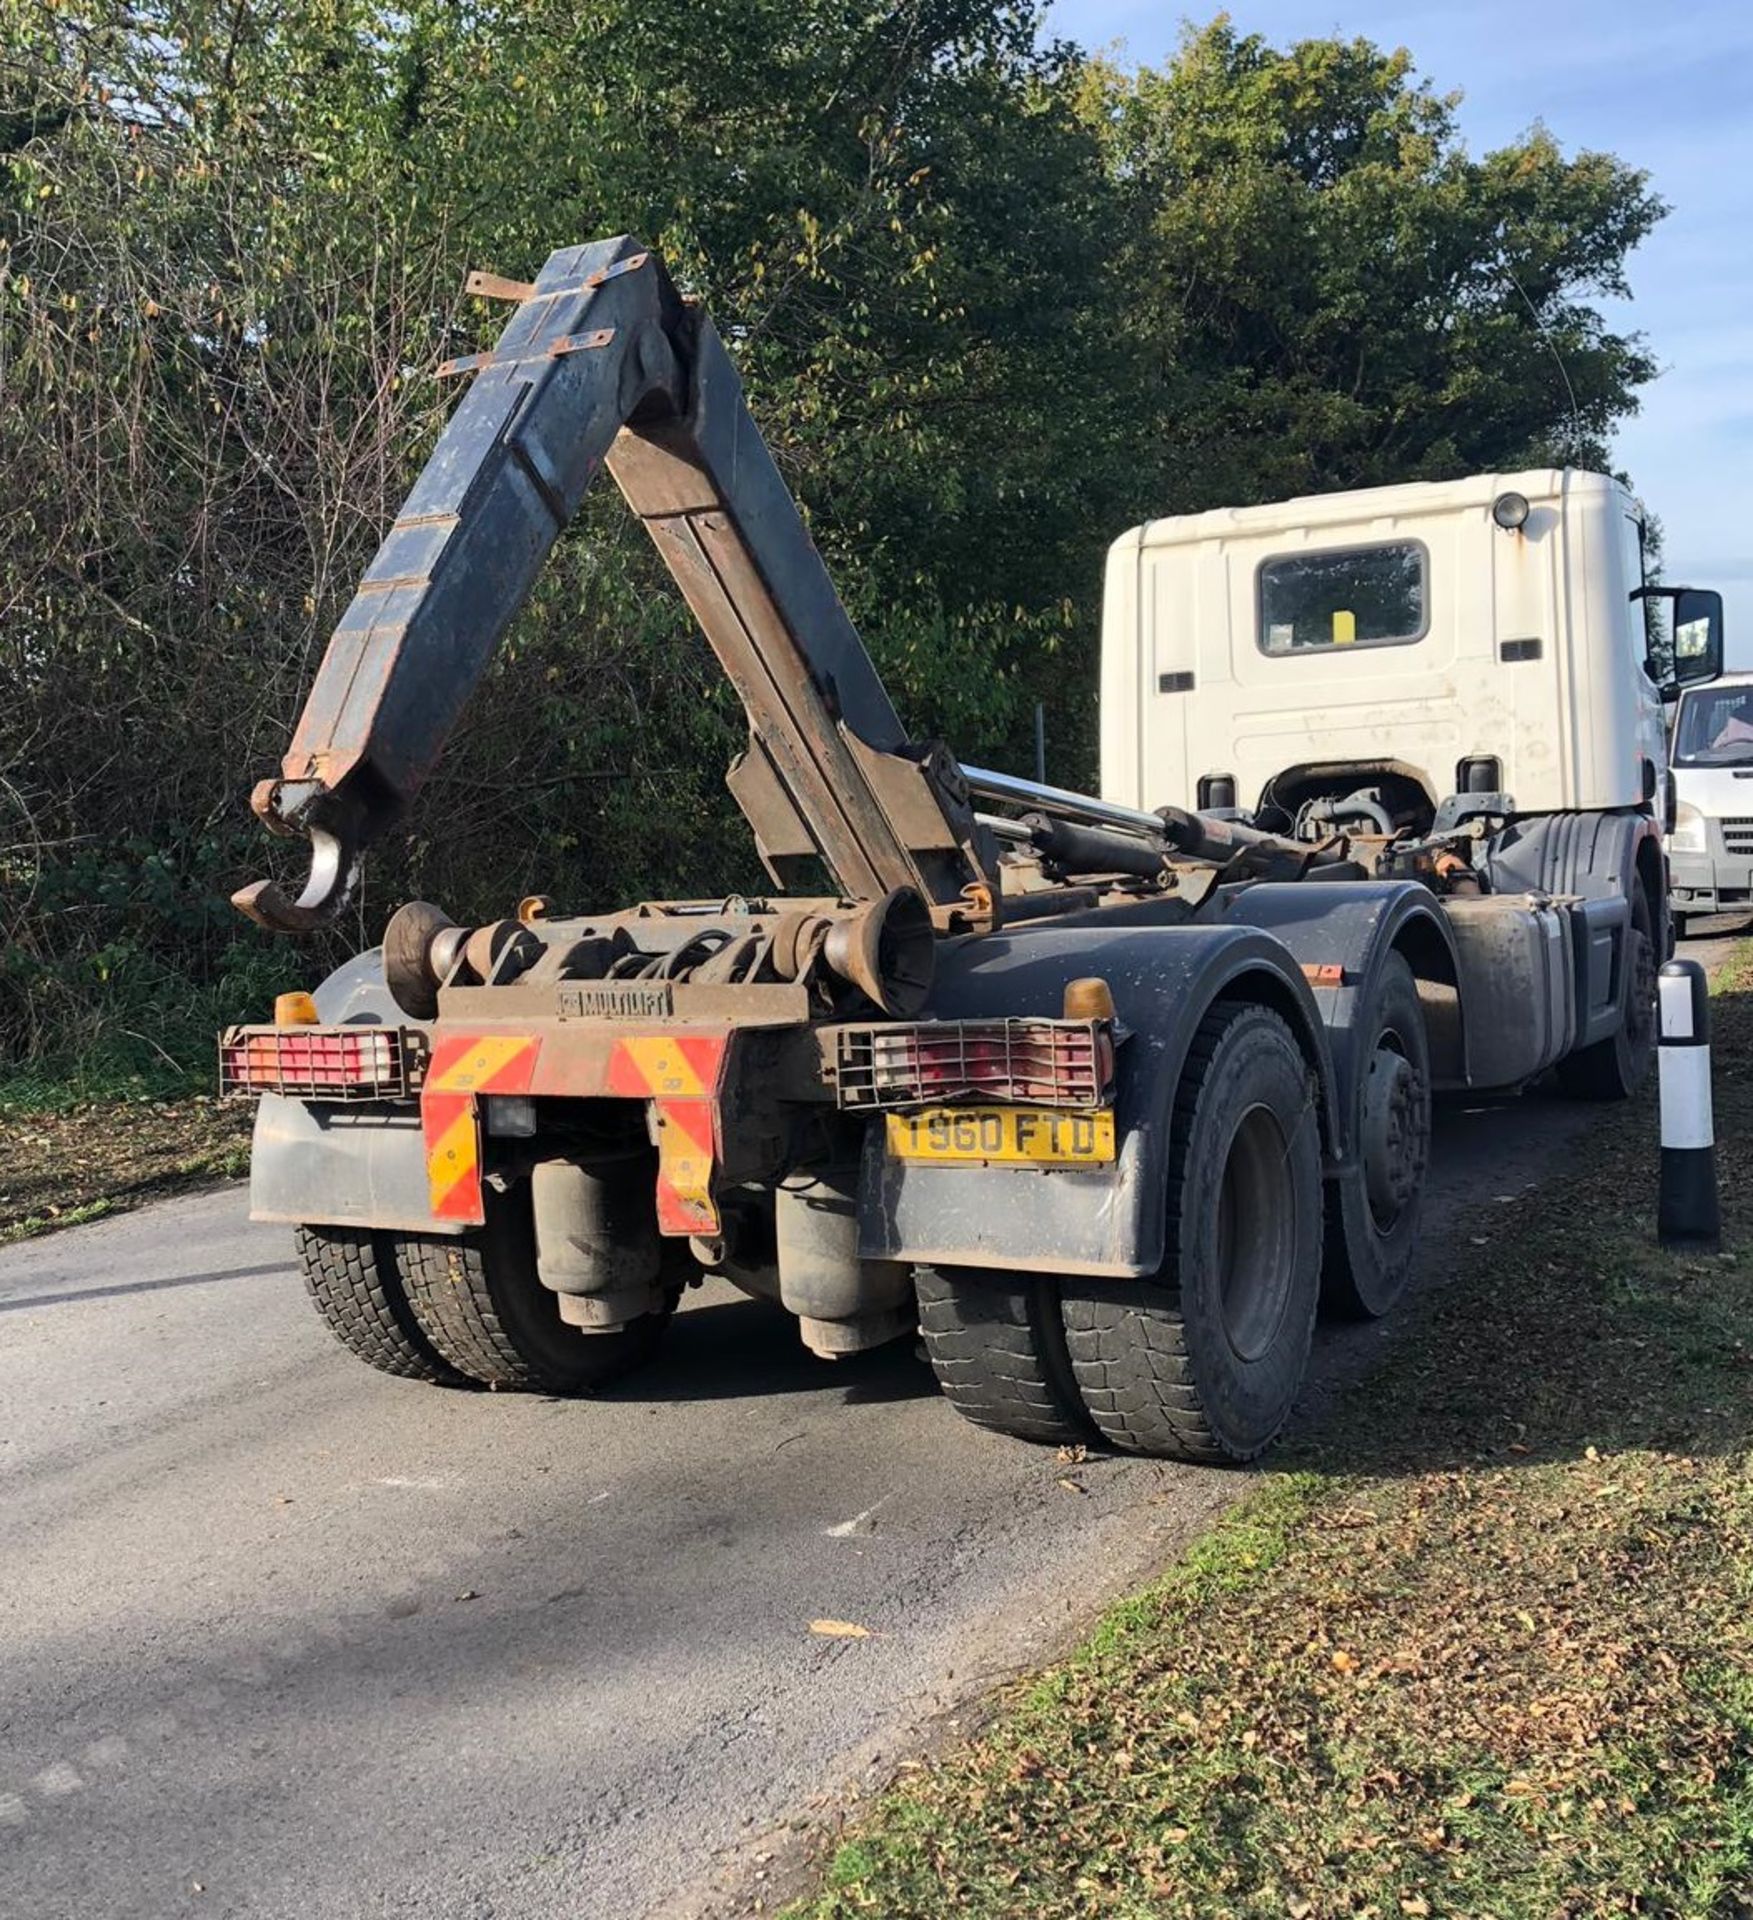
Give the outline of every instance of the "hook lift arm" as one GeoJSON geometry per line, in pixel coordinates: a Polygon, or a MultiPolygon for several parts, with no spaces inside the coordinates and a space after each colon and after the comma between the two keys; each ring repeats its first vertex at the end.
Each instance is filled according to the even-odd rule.
{"type": "Polygon", "coordinates": [[[911,744],[744,402],[739,379],[705,312],[680,296],[657,257],[627,237],[554,252],[530,288],[478,276],[480,290],[521,301],[495,348],[439,369],[475,376],[335,631],[277,778],[258,785],[251,804],[271,831],[310,840],[310,877],[296,901],[265,880],[233,896],[239,909],[271,930],[300,933],[331,923],[347,906],[366,847],[397,821],[428,774],[551,548],[604,463],[647,528],[746,709],[751,739],[727,778],[777,886],[817,856],[845,895],[868,900],[915,888],[941,925],[992,913],[998,894],[995,843],[977,824],[960,765],[940,743],[911,744]]]}

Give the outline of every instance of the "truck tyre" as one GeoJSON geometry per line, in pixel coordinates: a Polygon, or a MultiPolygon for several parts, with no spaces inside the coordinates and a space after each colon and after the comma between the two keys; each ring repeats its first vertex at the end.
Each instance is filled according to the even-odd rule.
{"type": "Polygon", "coordinates": [[[1351,1124],[1358,1162],[1355,1176],[1328,1183],[1322,1293],[1324,1307],[1337,1316],[1356,1319],[1378,1317],[1390,1311],[1405,1291],[1415,1252],[1430,1150],[1431,1104],[1428,1041],[1415,978],[1403,955],[1391,952],[1357,1027],[1362,1043],[1351,1124]]]}
{"type": "Polygon", "coordinates": [[[1654,921],[1648,896],[1642,884],[1635,884],[1631,899],[1631,917],[1622,979],[1621,1020],[1616,1033],[1559,1061],[1556,1074],[1562,1091],[1574,1098],[1602,1101],[1626,1099],[1640,1088],[1653,1065],[1656,1045],[1657,962],[1653,934],[1654,921]]]}
{"type": "Polygon", "coordinates": [[[1041,1277],[919,1267],[915,1275],[921,1337],[944,1397],[967,1421],[1014,1437],[1051,1445],[1074,1445],[1096,1437],[1072,1382],[1055,1282],[1041,1277]]]}
{"type": "Polygon", "coordinates": [[[409,1306],[393,1265],[370,1232],[343,1228],[300,1226],[295,1231],[296,1257],[308,1294],[328,1328],[355,1356],[384,1373],[441,1384],[460,1385],[463,1377],[445,1362],[423,1334],[409,1306]]]}
{"type": "Polygon", "coordinates": [[[623,1330],[589,1334],[561,1320],[558,1296],[537,1278],[527,1184],[503,1195],[489,1195],[487,1225],[458,1236],[395,1235],[396,1268],[421,1331],[444,1360],[470,1379],[494,1389],[573,1394],[600,1387],[648,1358],[673,1311],[674,1301],[623,1330]]]}
{"type": "Polygon", "coordinates": [[[1268,1447],[1287,1417],[1305,1373],[1319,1296],[1322,1222],[1319,1125],[1308,1064],[1283,1018],[1261,1006],[1219,1001],[1197,1029],[1173,1106],[1164,1267],[1153,1281],[1064,1284],[1062,1309],[1073,1373],[1085,1406],[1105,1439],[1127,1450],[1217,1464],[1247,1461],[1268,1447]]]}

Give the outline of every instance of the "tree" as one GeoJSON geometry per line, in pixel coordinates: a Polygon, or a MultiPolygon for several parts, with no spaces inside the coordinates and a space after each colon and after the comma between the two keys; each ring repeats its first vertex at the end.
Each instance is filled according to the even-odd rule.
{"type": "Polygon", "coordinates": [[[1664,211],[1644,176],[1608,154],[1563,155],[1545,130],[1475,160],[1457,130],[1458,101],[1414,80],[1410,56],[1358,41],[1305,41],[1281,52],[1219,20],[1189,33],[1163,70],[1092,67],[1084,87],[1084,110],[1106,139],[1112,173],[1130,192],[1128,281],[1136,293],[1131,319],[1161,431],[1150,477],[1156,513],[1553,462],[1603,466],[1609,434],[1655,370],[1639,339],[1610,331],[1593,300],[1626,293],[1624,259],[1664,211]]]}
{"type": "MultiPolygon", "coordinates": [[[[480,9],[348,0],[154,0],[91,12],[4,0],[5,263],[0,269],[0,448],[13,498],[0,538],[0,603],[14,702],[1,715],[0,1046],[41,1052],[78,1031],[144,1025],[116,1010],[188,1006],[190,1033],[213,1013],[184,983],[232,978],[239,1006],[289,957],[239,924],[224,897],[268,855],[243,798],[278,755],[324,638],[440,423],[449,397],[429,371],[445,354],[490,340],[503,315],[456,292],[471,264],[528,274],[553,246],[616,229],[645,234],[708,302],[736,352],[756,412],[913,727],[1001,757],[1026,736],[1029,698],[1081,625],[1124,468],[1102,463],[1103,419],[1124,419],[1127,383],[1110,377],[1106,267],[1083,240],[1108,189],[1098,136],[1073,110],[1064,51],[1036,49],[1033,11],[998,0],[740,0],[706,11],[679,0],[519,0],[480,9]]],[[[758,881],[747,838],[720,786],[742,720],[637,529],[614,499],[593,501],[549,568],[401,844],[376,857],[350,940],[370,939],[395,901],[419,890],[480,917],[535,889],[577,907],[758,881]]]]}

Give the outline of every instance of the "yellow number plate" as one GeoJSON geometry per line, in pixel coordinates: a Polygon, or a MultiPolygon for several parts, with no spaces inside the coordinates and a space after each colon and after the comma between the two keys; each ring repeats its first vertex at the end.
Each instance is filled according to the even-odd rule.
{"type": "Polygon", "coordinates": [[[1088,1113],[996,1106],[938,1109],[887,1116],[887,1143],[890,1154],[902,1160],[1071,1166],[1111,1163],[1116,1157],[1114,1113],[1109,1109],[1088,1113]]]}

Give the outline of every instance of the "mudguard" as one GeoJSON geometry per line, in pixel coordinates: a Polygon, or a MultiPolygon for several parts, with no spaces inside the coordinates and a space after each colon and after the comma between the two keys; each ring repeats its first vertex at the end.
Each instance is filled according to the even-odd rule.
{"type": "Polygon", "coordinates": [[[1661,847],[1659,830],[1652,816],[1636,811],[1605,811],[1541,815],[1515,820],[1494,836],[1487,853],[1491,891],[1503,893],[1538,892],[1595,899],[1615,895],[1627,897],[1637,875],[1640,849],[1649,841],[1659,861],[1661,847]]]}
{"type": "Polygon", "coordinates": [[[885,1152],[881,1127],[871,1127],[860,1173],[860,1253],[864,1258],[1127,1278],[1157,1272],[1164,1254],[1167,1162],[1172,1104],[1194,1034],[1212,1002],[1223,994],[1268,1003],[1288,1019],[1311,1065],[1313,1113],[1329,1165],[1344,1154],[1325,1030],[1313,996],[1294,959],[1272,935],[1241,925],[1103,928],[1086,916],[1075,924],[1018,928],[941,947],[929,1014],[937,1018],[1058,1017],[1067,981],[1095,974],[1108,981],[1125,1037],[1120,1048],[1117,1098],[1118,1158],[1111,1167],[1091,1170],[948,1166],[894,1160],[885,1152]]]}
{"type": "MultiPolygon", "coordinates": [[[[1381,972],[1396,950],[1405,956],[1418,982],[1435,1080],[1464,1085],[1468,1072],[1457,955],[1449,922],[1429,891],[1416,883],[1364,881],[1326,884],[1264,884],[1239,891],[1226,902],[1226,918],[1269,930],[1310,974],[1314,1000],[1324,1023],[1332,1059],[1336,1102],[1348,1133],[1361,1110],[1359,1078],[1367,1069],[1371,1035],[1363,1024],[1376,1000],[1381,972]]],[[[1364,1167],[1347,1140],[1347,1152],[1330,1177],[1355,1184],[1363,1202],[1364,1167]]]]}
{"type": "MultiPolygon", "coordinates": [[[[251,1219],[328,1226],[364,1226],[432,1233],[460,1233],[461,1226],[432,1217],[419,1111],[408,1104],[319,1105],[266,1093],[260,1097],[253,1135],[250,1178],[251,1219]]],[[[326,1023],[411,1025],[384,986],[380,949],[372,949],[344,963],[315,990],[318,1015],[326,1023]]]]}
{"type": "Polygon", "coordinates": [[[1450,924],[1428,888],[1408,881],[1360,881],[1328,884],[1261,884],[1238,891],[1224,909],[1227,923],[1252,925],[1279,939],[1301,969],[1339,969],[1338,978],[1312,982],[1313,999],[1328,1036],[1339,1112],[1349,1117],[1355,1110],[1356,1077],[1364,1068],[1367,1037],[1359,1037],[1359,1021],[1374,999],[1380,972],[1393,951],[1403,952],[1422,986],[1435,1074],[1440,1083],[1466,1084],[1466,1037],[1457,994],[1458,964],[1450,924]],[[1441,1031],[1452,1015],[1454,1032],[1441,1031]]]}

